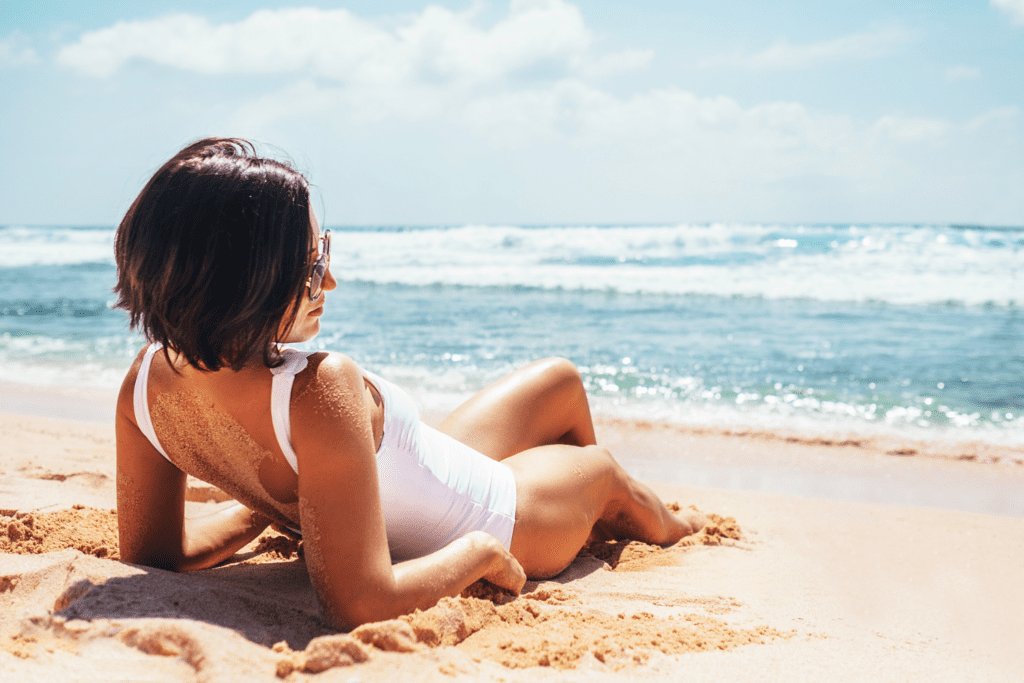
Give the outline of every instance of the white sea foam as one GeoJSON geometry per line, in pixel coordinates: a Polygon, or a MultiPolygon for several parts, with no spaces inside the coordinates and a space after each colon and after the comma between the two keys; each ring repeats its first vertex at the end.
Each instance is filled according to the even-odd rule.
{"type": "MultiPolygon", "coordinates": [[[[742,224],[681,225],[667,226],[577,227],[466,226],[449,228],[393,229],[335,229],[332,271],[339,280],[417,286],[518,287],[612,292],[626,294],[693,295],[778,299],[803,298],[825,301],[876,301],[902,305],[946,303],[1006,306],[1024,303],[1024,229],[958,228],[943,226],[789,226],[742,224]]],[[[0,266],[112,264],[113,229],[0,227],[0,266]]]]}
{"type": "Polygon", "coordinates": [[[752,225],[656,226],[652,227],[560,227],[538,228],[479,226],[398,231],[347,231],[337,234],[331,270],[339,280],[412,285],[452,285],[607,291],[626,294],[699,295],[814,299],[828,301],[878,301],[899,304],[947,303],[1013,305],[1024,299],[1024,231],[966,230],[943,227],[788,227],[752,225]]]}
{"type": "Polygon", "coordinates": [[[592,396],[589,401],[595,415],[724,429],[790,433],[808,436],[834,436],[842,434],[856,434],[872,436],[891,436],[926,441],[940,441],[945,443],[982,442],[1019,448],[1024,447],[1024,416],[998,421],[969,421],[939,425],[923,422],[887,419],[865,420],[866,405],[839,404],[822,411],[801,409],[783,402],[754,402],[744,405],[722,402],[674,401],[670,400],[642,401],[619,397],[592,396]]]}
{"type": "Polygon", "coordinates": [[[40,387],[57,387],[67,389],[94,389],[115,390],[119,387],[130,364],[130,360],[120,365],[97,362],[81,362],[62,364],[50,362],[33,362],[29,360],[12,360],[4,359],[0,372],[0,381],[40,387]]]}
{"type": "Polygon", "coordinates": [[[79,387],[108,389],[117,388],[145,340],[136,333],[112,336],[55,337],[43,334],[20,334],[0,333],[0,381],[4,381],[41,386],[79,387]]]}
{"type": "Polygon", "coordinates": [[[97,263],[114,264],[113,247],[114,229],[108,228],[27,227],[17,226],[0,227],[0,267],[14,267],[40,265],[68,265],[97,263]]]}

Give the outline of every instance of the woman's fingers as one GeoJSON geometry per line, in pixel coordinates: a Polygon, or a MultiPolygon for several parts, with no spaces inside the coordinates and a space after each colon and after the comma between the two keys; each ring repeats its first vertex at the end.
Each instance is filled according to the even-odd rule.
{"type": "Polygon", "coordinates": [[[484,577],[487,581],[499,587],[518,595],[526,581],[526,574],[521,564],[508,551],[501,547],[501,552],[497,557],[490,570],[484,577]]]}

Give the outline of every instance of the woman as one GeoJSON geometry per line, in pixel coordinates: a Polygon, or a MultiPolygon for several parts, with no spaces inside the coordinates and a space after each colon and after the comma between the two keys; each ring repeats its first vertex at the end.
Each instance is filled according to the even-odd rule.
{"type": "Polygon", "coordinates": [[[311,578],[326,616],[341,629],[425,608],[481,579],[518,593],[527,577],[551,577],[565,568],[589,538],[630,538],[666,546],[697,530],[703,523],[699,515],[673,516],[648,488],[634,480],[596,443],[587,400],[578,372],[567,360],[551,359],[533,363],[478,393],[433,429],[421,424],[409,396],[339,353],[301,353],[278,345],[307,341],[317,334],[327,295],[337,284],[329,269],[330,233],[320,234],[305,178],[285,163],[259,157],[250,142],[236,139],[205,139],[188,146],[158,170],[129,209],[116,234],[118,304],[153,343],[141,351],[121,387],[117,416],[118,506],[121,557],[127,561],[175,570],[203,569],[224,561],[273,522],[301,531],[311,578]],[[240,503],[202,519],[184,517],[186,474],[192,474],[227,491],[240,503]]]}

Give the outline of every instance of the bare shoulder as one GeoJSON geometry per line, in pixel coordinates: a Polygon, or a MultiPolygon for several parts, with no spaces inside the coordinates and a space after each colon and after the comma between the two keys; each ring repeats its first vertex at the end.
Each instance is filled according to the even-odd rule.
{"type": "Polygon", "coordinates": [[[345,393],[350,390],[360,394],[362,389],[362,371],[356,363],[346,355],[335,352],[322,352],[308,356],[308,366],[297,375],[292,394],[294,403],[307,402],[311,399],[322,402],[345,397],[345,393]]]}
{"type": "Polygon", "coordinates": [[[293,439],[297,452],[301,452],[303,444],[321,444],[325,442],[341,443],[354,439],[360,442],[370,438],[370,420],[364,395],[365,389],[362,371],[354,361],[343,354],[331,352],[314,354],[309,357],[307,368],[297,375],[292,391],[291,416],[293,439]]]}

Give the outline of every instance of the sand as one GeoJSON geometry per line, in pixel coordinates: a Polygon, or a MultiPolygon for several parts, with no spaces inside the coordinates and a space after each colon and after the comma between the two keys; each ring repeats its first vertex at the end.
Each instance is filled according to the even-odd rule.
{"type": "MultiPolygon", "coordinates": [[[[638,543],[608,543],[586,549],[563,574],[550,581],[529,582],[518,599],[481,584],[424,612],[339,634],[326,626],[317,608],[300,543],[270,531],[220,567],[181,575],[117,560],[113,430],[110,424],[0,414],[0,680],[299,681],[483,680],[488,681],[891,680],[1024,681],[1024,519],[1014,511],[1024,495],[1022,454],[975,444],[923,444],[858,437],[810,438],[761,433],[737,433],[603,420],[598,435],[664,498],[712,514],[713,526],[692,540],[666,549],[638,543]],[[903,481],[917,481],[917,494],[954,510],[838,500],[891,496],[903,481]],[[674,462],[700,486],[684,486],[666,475],[674,462]],[[781,481],[805,496],[737,490],[742,487],[787,490],[781,481]],[[975,492],[966,497],[946,484],[952,480],[975,492]],[[965,512],[994,506],[1005,515],[965,512]]],[[[190,481],[188,512],[200,514],[224,502],[222,492],[190,481]]]]}

